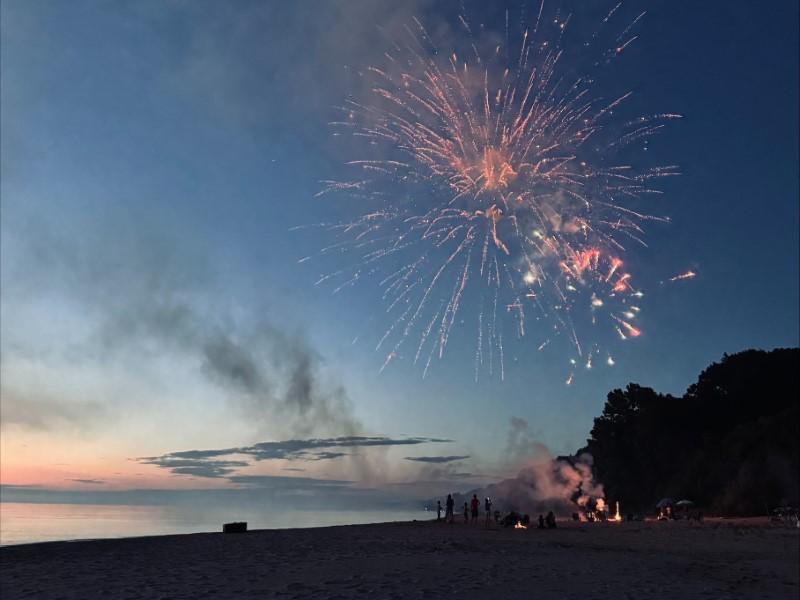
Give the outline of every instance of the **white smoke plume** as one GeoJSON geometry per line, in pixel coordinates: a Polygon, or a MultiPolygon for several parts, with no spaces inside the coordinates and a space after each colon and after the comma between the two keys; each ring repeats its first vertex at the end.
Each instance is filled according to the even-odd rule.
{"type": "Polygon", "coordinates": [[[553,510],[558,515],[567,515],[578,511],[592,501],[604,497],[603,485],[595,480],[592,472],[593,458],[588,452],[578,456],[554,458],[546,445],[536,440],[526,420],[512,417],[507,453],[513,464],[519,465],[519,471],[517,476],[469,493],[470,497],[474,492],[480,498],[491,497],[494,507],[502,512],[514,511],[531,514],[553,510]]]}

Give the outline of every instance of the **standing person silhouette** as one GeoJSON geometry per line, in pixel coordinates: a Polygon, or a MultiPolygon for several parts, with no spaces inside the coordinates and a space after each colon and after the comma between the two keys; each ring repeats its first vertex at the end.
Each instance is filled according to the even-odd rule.
{"type": "Polygon", "coordinates": [[[464,504],[463,514],[464,516],[464,523],[467,524],[469,520],[469,515],[468,504],[466,501],[464,504]]]}
{"type": "Polygon", "coordinates": [[[489,527],[491,523],[491,517],[492,513],[491,511],[492,503],[489,497],[486,497],[485,502],[485,527],[489,527]]]}
{"type": "Polygon", "coordinates": [[[454,501],[451,494],[448,495],[446,502],[446,507],[445,520],[449,523],[453,523],[454,517],[454,501]]]}
{"type": "Polygon", "coordinates": [[[437,522],[441,521],[442,508],[441,503],[438,499],[437,501],[437,522]]]}
{"type": "Polygon", "coordinates": [[[476,523],[478,519],[479,513],[480,502],[477,497],[477,494],[474,494],[472,500],[470,501],[471,515],[472,519],[471,520],[472,523],[476,523]]]}
{"type": "Polygon", "coordinates": [[[554,513],[550,510],[545,518],[545,522],[548,529],[556,528],[556,522],[554,513]]]}

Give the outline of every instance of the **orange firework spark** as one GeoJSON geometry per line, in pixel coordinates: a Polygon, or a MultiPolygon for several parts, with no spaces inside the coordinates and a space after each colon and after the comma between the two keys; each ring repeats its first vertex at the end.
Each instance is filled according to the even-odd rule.
{"type": "MultiPolygon", "coordinates": [[[[329,227],[347,237],[321,251],[324,255],[356,250],[361,260],[355,270],[336,273],[346,279],[340,288],[383,270],[381,284],[394,321],[377,346],[395,339],[384,366],[397,356],[402,344],[418,331],[411,354],[428,368],[433,357],[441,357],[460,315],[467,292],[477,309],[476,377],[480,366],[503,374],[502,314],[513,315],[517,337],[524,337],[527,313],[551,317],[554,330],[569,340],[578,356],[583,355],[574,312],[585,307],[591,312],[592,323],[604,323],[623,338],[640,336],[639,330],[610,311],[631,315],[630,309],[613,307],[642,294],[631,285],[631,275],[620,271],[628,241],[643,243],[643,222],[664,219],[627,207],[625,201],[660,192],[652,186],[658,179],[678,174],[675,166],[639,167],[633,164],[614,164],[614,156],[635,142],[652,136],[678,115],[664,113],[618,122],[613,113],[626,103],[631,91],[606,101],[592,95],[592,74],[569,79],[561,43],[570,18],[546,19],[542,1],[532,30],[525,30],[512,51],[506,16],[506,52],[493,43],[491,56],[482,56],[466,15],[459,17],[466,51],[439,48],[418,19],[406,28],[406,39],[395,42],[384,66],[367,69],[371,90],[368,100],[350,100],[342,107],[346,118],[333,126],[367,142],[370,153],[347,163],[358,175],[345,181],[327,181],[323,193],[345,194],[370,201],[380,207],[359,218],[329,227]]],[[[597,69],[604,68],[637,39],[628,32],[641,19],[641,14],[601,53],[597,69]]],[[[617,11],[618,4],[600,24],[601,30],[617,11]]],[[[585,45],[600,43],[597,31],[585,45]]]]}
{"type": "Polygon", "coordinates": [[[669,281],[672,282],[685,279],[694,278],[697,274],[693,271],[690,270],[685,273],[671,278],[670,277],[669,281]]]}

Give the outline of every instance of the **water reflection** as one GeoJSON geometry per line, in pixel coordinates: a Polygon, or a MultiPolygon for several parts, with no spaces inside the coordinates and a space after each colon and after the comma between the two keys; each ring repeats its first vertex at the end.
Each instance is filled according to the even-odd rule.
{"type": "Polygon", "coordinates": [[[228,506],[154,505],[40,504],[0,502],[0,544],[4,545],[48,541],[159,535],[220,531],[224,522],[247,521],[250,529],[311,527],[394,521],[406,521],[428,519],[430,514],[423,511],[394,510],[372,511],[275,511],[265,506],[232,507],[228,506]]]}

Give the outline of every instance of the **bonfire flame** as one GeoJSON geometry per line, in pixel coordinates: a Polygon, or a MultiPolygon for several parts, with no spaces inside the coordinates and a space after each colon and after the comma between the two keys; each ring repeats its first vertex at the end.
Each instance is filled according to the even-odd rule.
{"type": "Polygon", "coordinates": [[[607,507],[605,500],[602,498],[596,498],[596,504],[594,513],[587,512],[586,516],[588,520],[592,520],[595,518],[600,521],[610,520],[611,521],[620,522],[623,520],[621,514],[618,500],[615,504],[616,513],[613,516],[606,519],[605,514],[607,507]]]}

